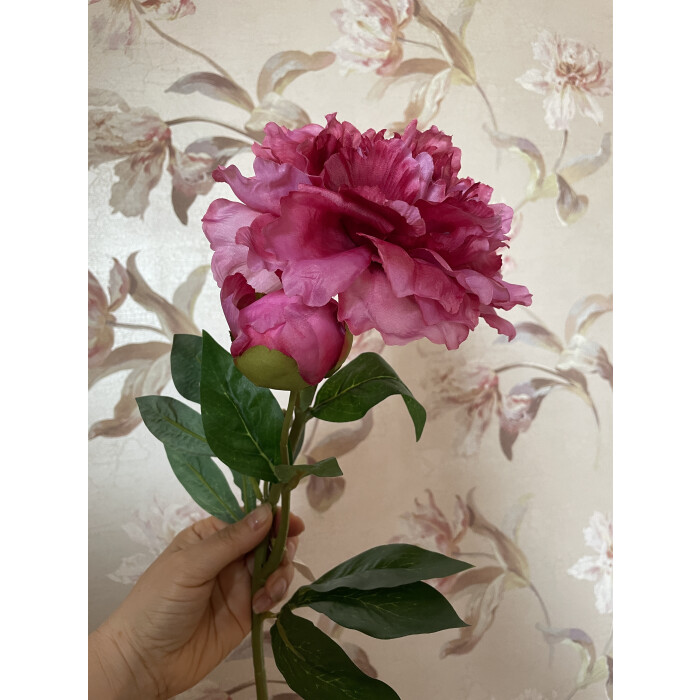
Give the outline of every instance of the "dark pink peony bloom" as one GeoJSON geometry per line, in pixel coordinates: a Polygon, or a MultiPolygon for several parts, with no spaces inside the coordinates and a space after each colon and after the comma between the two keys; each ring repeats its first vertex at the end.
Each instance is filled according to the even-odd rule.
{"type": "Polygon", "coordinates": [[[354,126],[329,115],[326,128],[314,124],[294,131],[268,123],[264,143],[255,146],[255,177],[245,179],[234,165],[214,171],[214,179],[228,183],[242,204],[217,199],[204,217],[204,229],[214,249],[213,271],[220,284],[222,262],[246,275],[279,274],[284,292],[311,306],[324,306],[337,296],[339,317],[355,335],[376,327],[387,344],[401,345],[425,337],[450,349],[458,348],[481,318],[511,339],[515,333],[513,326],[495,312],[530,303],[532,297],[525,287],[502,281],[500,249],[506,246],[513,210],[505,204],[488,204],[493,189],[470,178],[458,178],[461,154],[449,137],[434,127],[421,133],[413,121],[402,134],[387,138],[384,131],[360,133],[354,126]],[[247,248],[247,273],[240,265],[241,246],[247,248]]]}
{"type": "MultiPolygon", "coordinates": [[[[221,301],[233,340],[231,352],[234,358],[240,358],[247,350],[259,346],[278,351],[296,361],[299,373],[306,383],[316,385],[333,369],[340,359],[345,347],[346,334],[344,325],[337,320],[337,302],[331,301],[322,306],[312,307],[306,305],[297,297],[289,297],[281,289],[259,297],[240,272],[226,277],[221,290],[221,301]]],[[[290,388],[286,387],[270,385],[274,388],[290,388]]]]}

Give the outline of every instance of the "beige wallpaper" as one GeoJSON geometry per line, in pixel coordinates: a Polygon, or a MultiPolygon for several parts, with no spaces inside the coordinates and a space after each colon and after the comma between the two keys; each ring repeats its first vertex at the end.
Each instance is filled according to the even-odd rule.
{"type": "MultiPolygon", "coordinates": [[[[533,306],[505,314],[520,330],[513,343],[501,342],[491,328],[481,327],[455,352],[427,341],[389,348],[372,332],[356,339],[354,351],[381,351],[428,410],[428,422],[420,444],[398,396],[376,407],[361,423],[342,426],[320,425],[310,431],[303,452],[314,457],[336,454],[346,476],[297,489],[293,507],[308,523],[297,557],[317,575],[366,547],[399,539],[461,557],[477,566],[467,576],[439,584],[470,628],[384,642],[343,630],[340,642],[407,700],[431,697],[483,700],[612,699],[612,228],[611,219],[612,45],[611,4],[605,0],[444,1],[372,0],[114,2],[101,0],[90,4],[89,237],[89,361],[90,629],[97,627],[125,596],[133,582],[175,533],[203,514],[172,475],[162,447],[141,424],[133,397],[153,393],[176,394],[169,377],[168,354],[173,333],[206,330],[224,344],[227,328],[208,266],[212,255],[199,223],[211,199],[232,196],[225,184],[213,184],[207,174],[219,163],[235,163],[248,175],[253,169],[249,146],[269,119],[295,127],[333,113],[361,128],[401,128],[414,116],[422,129],[436,123],[462,150],[462,174],[492,185],[495,198],[516,208],[510,251],[504,251],[507,280],[530,288],[533,306]],[[283,86],[281,64],[300,69],[296,79],[283,86]]],[[[252,666],[243,647],[184,698],[216,700],[252,698],[252,666]]],[[[295,696],[276,683],[279,698],[295,696]]]]}

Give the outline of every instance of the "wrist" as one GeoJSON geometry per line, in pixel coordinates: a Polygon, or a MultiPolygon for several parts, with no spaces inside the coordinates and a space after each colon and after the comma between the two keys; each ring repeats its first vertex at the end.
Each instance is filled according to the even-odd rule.
{"type": "Polygon", "coordinates": [[[89,699],[94,700],[130,700],[137,697],[141,700],[165,700],[167,696],[165,690],[156,681],[143,658],[129,641],[127,633],[110,625],[108,621],[90,635],[88,641],[89,669],[89,699]]]}

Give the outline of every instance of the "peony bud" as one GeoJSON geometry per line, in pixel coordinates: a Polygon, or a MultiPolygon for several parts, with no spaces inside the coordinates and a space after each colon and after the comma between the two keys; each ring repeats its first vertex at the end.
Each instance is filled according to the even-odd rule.
{"type": "Polygon", "coordinates": [[[288,297],[281,289],[259,297],[241,274],[237,273],[225,278],[221,291],[222,306],[232,335],[231,353],[239,370],[256,385],[280,390],[299,390],[309,385],[316,385],[344,359],[349,351],[345,327],[337,318],[337,304],[334,300],[318,308],[304,305],[298,297],[288,297]]]}

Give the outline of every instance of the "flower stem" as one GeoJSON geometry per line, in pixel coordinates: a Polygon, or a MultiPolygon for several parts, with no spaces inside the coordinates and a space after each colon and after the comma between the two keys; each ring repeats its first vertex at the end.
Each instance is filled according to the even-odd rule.
{"type": "Polygon", "coordinates": [[[553,168],[553,172],[556,173],[560,165],[564,155],[567,146],[568,140],[568,130],[564,130],[563,140],[560,152],[558,157],[555,163],[553,168]]]}
{"type": "Polygon", "coordinates": [[[493,129],[496,133],[499,130],[497,124],[496,118],[492,106],[480,84],[479,85],[478,81],[473,84],[481,96],[487,107],[490,117],[493,129]]]}
{"type": "Polygon", "coordinates": [[[108,325],[117,328],[152,331],[167,337],[167,334],[161,329],[154,326],[147,325],[143,324],[135,324],[119,322],[116,321],[112,322],[108,321],[108,325]]]}
{"type": "Polygon", "coordinates": [[[203,59],[208,63],[223,76],[234,82],[233,79],[225,69],[203,53],[175,39],[161,30],[155,23],[150,20],[146,20],[146,23],[160,36],[170,43],[195,55],[203,59]]]}
{"type": "Polygon", "coordinates": [[[171,126],[185,123],[198,122],[210,123],[233,131],[240,135],[245,137],[253,142],[257,142],[251,135],[235,126],[228,123],[206,117],[198,116],[187,116],[165,121],[166,125],[171,126]]]}
{"type": "Polygon", "coordinates": [[[498,373],[512,369],[523,368],[530,368],[539,370],[556,376],[563,380],[570,382],[567,378],[562,376],[560,373],[553,369],[541,364],[532,362],[520,362],[502,366],[495,369],[494,372],[498,373]]]}

